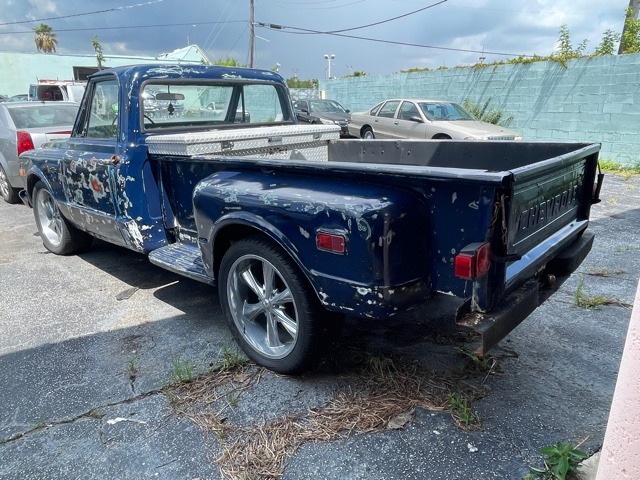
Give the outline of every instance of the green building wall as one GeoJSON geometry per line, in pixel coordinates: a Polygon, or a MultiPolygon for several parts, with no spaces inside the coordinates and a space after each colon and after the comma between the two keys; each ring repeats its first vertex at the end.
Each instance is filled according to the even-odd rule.
{"type": "Polygon", "coordinates": [[[563,64],[556,62],[538,62],[526,64],[455,68],[422,72],[324,80],[320,82],[320,89],[324,91],[326,98],[335,99],[353,112],[366,110],[387,98],[422,98],[450,100],[461,103],[466,99],[479,104],[491,99],[491,107],[502,110],[506,117],[513,116],[510,127],[522,133],[526,140],[597,142],[602,143],[601,158],[628,166],[640,166],[640,54],[573,59],[563,64]]]}

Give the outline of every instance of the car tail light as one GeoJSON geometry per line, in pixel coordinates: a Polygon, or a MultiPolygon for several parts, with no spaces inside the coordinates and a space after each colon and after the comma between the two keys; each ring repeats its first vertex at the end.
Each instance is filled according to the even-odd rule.
{"type": "Polygon", "coordinates": [[[34,144],[30,134],[24,131],[17,131],[16,135],[17,139],[17,151],[18,157],[22,153],[26,151],[34,149],[34,144]]]}
{"type": "Polygon", "coordinates": [[[318,232],[316,236],[316,244],[318,249],[334,253],[343,254],[346,252],[346,240],[344,236],[340,235],[323,232],[318,232]]]}
{"type": "Polygon", "coordinates": [[[490,243],[475,243],[469,245],[462,249],[460,253],[454,258],[454,276],[467,280],[474,280],[481,277],[489,271],[491,264],[491,248],[490,243]]]}

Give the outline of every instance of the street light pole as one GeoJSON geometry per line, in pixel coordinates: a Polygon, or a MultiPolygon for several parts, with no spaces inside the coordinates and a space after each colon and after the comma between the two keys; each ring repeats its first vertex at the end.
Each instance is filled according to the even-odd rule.
{"type": "Polygon", "coordinates": [[[327,74],[327,79],[331,79],[331,61],[335,58],[335,54],[324,54],[324,58],[327,59],[328,63],[327,74]]]}
{"type": "Polygon", "coordinates": [[[191,45],[190,40],[191,34],[193,30],[196,26],[194,23],[188,33],[187,38],[187,46],[189,46],[191,45]]]}

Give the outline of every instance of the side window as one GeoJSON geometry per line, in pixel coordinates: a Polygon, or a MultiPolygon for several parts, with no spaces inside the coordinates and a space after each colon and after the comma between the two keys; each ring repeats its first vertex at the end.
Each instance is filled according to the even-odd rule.
{"type": "Polygon", "coordinates": [[[307,102],[305,101],[297,101],[295,102],[294,103],[294,109],[298,110],[302,110],[303,109],[308,110],[307,102]]]}
{"type": "Polygon", "coordinates": [[[378,112],[383,104],[382,102],[371,109],[369,113],[373,116],[376,116],[378,112]]]}
{"type": "Polygon", "coordinates": [[[411,102],[407,102],[403,102],[398,115],[398,118],[404,120],[411,120],[411,117],[420,117],[419,111],[416,106],[411,102]]]}
{"type": "Polygon", "coordinates": [[[88,109],[88,116],[86,120],[85,136],[91,138],[117,138],[118,124],[118,85],[116,79],[112,79],[98,82],[94,85],[93,92],[88,109]]]}
{"type": "Polygon", "coordinates": [[[398,101],[387,101],[382,107],[379,111],[378,114],[379,117],[393,118],[398,106],[400,102],[398,101]]]}
{"type": "Polygon", "coordinates": [[[284,120],[283,110],[278,92],[272,85],[253,84],[244,86],[243,93],[240,98],[237,107],[234,123],[266,123],[279,122],[284,120]]]}

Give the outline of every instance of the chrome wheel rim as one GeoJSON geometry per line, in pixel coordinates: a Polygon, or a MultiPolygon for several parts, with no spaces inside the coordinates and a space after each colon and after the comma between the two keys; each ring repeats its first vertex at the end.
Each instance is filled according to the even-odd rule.
{"type": "Polygon", "coordinates": [[[299,331],[297,306],[288,284],[275,266],[263,258],[255,255],[244,255],[234,262],[229,272],[227,280],[227,294],[230,311],[236,327],[244,340],[255,350],[265,357],[277,359],[287,356],[295,347],[299,331]]]}
{"type": "Polygon", "coordinates": [[[371,130],[367,130],[364,134],[364,139],[373,139],[374,137],[373,132],[371,130]]]}
{"type": "Polygon", "coordinates": [[[10,193],[10,190],[11,186],[9,185],[8,178],[3,168],[0,165],[0,193],[3,197],[8,198],[10,193]]]}
{"type": "Polygon", "coordinates": [[[62,238],[62,220],[60,212],[54,200],[50,194],[46,189],[43,188],[38,191],[36,201],[38,221],[42,235],[44,235],[49,243],[55,247],[60,245],[62,238]]]}

